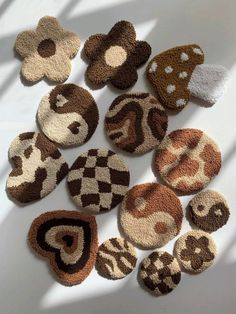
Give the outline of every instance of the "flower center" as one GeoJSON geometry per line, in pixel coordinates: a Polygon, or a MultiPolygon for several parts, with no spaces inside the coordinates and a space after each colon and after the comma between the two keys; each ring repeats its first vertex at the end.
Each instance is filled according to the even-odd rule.
{"type": "Polygon", "coordinates": [[[53,40],[49,39],[44,39],[46,40],[41,41],[38,46],[37,50],[39,54],[42,58],[46,58],[50,57],[54,55],[56,51],[56,46],[53,40]]]}
{"type": "Polygon", "coordinates": [[[202,251],[201,250],[200,248],[196,248],[195,251],[196,254],[198,254],[202,251]]]}
{"type": "Polygon", "coordinates": [[[106,50],[105,55],[105,61],[107,64],[108,65],[114,68],[119,66],[123,64],[126,61],[127,57],[127,53],[124,48],[123,48],[120,46],[111,46],[110,48],[106,50]]]}

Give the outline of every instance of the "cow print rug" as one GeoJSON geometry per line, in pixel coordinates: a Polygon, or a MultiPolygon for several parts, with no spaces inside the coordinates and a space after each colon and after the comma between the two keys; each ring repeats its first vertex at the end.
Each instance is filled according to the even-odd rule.
{"type": "Polygon", "coordinates": [[[9,157],[13,164],[13,169],[9,175],[7,182],[7,190],[9,195],[14,199],[21,203],[27,203],[41,199],[50,193],[68,173],[68,165],[55,145],[49,141],[46,137],[39,133],[33,132],[29,132],[20,134],[14,139],[9,148],[9,157]]]}

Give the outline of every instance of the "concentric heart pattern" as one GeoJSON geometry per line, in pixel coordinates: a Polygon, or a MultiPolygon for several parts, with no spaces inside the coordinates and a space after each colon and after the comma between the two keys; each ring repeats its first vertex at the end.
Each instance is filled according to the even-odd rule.
{"type": "Polygon", "coordinates": [[[73,211],[57,210],[59,211],[46,212],[34,220],[30,228],[28,236],[29,243],[32,249],[38,254],[48,260],[51,268],[62,283],[66,285],[74,285],[82,282],[90,273],[95,263],[98,246],[97,231],[97,226],[95,218],[86,214],[73,211]]]}
{"type": "MultiPolygon", "coordinates": [[[[79,284],[88,276],[95,265],[99,274],[109,279],[120,279],[129,275],[136,266],[137,259],[135,246],[144,249],[161,248],[180,233],[183,217],[182,205],[175,191],[186,194],[202,190],[219,173],[222,161],[220,149],[213,139],[198,129],[178,129],[166,136],[168,117],[165,107],[178,111],[183,110],[192,95],[212,103],[216,102],[223,90],[227,72],[223,67],[215,65],[204,65],[204,54],[201,48],[194,44],[174,48],[155,56],[147,67],[147,76],[154,88],[157,98],[146,92],[136,92],[121,94],[113,100],[105,116],[105,131],[116,147],[131,154],[144,154],[155,148],[154,169],[163,180],[163,185],[153,182],[135,185],[129,189],[130,173],[127,164],[114,152],[105,148],[94,148],[81,152],[70,168],[56,145],[64,147],[77,146],[86,142],[93,136],[99,121],[98,106],[90,92],[74,84],[59,84],[41,99],[37,113],[38,125],[43,133],[29,132],[19,134],[10,145],[9,156],[13,168],[7,179],[6,189],[10,198],[23,204],[39,200],[47,195],[67,176],[68,190],[75,205],[87,214],[78,211],[58,210],[43,213],[32,222],[28,235],[28,243],[34,252],[45,259],[59,282],[69,286],[79,284]],[[94,214],[106,213],[115,207],[121,203],[118,219],[124,238],[118,237],[109,238],[98,246],[97,224],[94,214]],[[211,90],[205,85],[205,73],[209,73],[210,84],[211,90]]],[[[214,190],[206,190],[199,193],[190,201],[187,212],[191,221],[199,229],[183,234],[176,242],[173,255],[165,251],[152,251],[139,266],[139,282],[153,295],[158,296],[169,293],[180,283],[181,271],[200,273],[213,264],[217,253],[215,242],[210,234],[226,224],[230,216],[230,209],[224,196],[214,190]]],[[[121,21],[114,25],[108,33],[91,35],[85,44],[85,54],[90,62],[86,73],[88,80],[99,86],[109,83],[122,90],[135,84],[138,78],[137,69],[148,60],[152,50],[147,42],[137,40],[135,30],[131,22],[121,21]]],[[[16,39],[16,50],[24,59],[21,71],[24,77],[33,83],[44,77],[62,83],[68,76],[71,69],[70,60],[78,51],[80,42],[76,34],[64,30],[54,17],[43,17],[35,31],[22,32],[16,39]]]]}

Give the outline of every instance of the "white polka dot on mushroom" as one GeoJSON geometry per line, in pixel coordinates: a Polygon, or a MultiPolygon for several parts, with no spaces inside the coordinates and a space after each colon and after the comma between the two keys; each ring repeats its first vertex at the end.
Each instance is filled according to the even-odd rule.
{"type": "Polygon", "coordinates": [[[173,72],[173,68],[171,66],[168,66],[165,68],[165,72],[168,74],[173,72]]]}
{"type": "Polygon", "coordinates": [[[178,99],[176,102],[176,104],[178,107],[183,106],[186,104],[186,100],[184,99],[178,99]]]}
{"type": "Polygon", "coordinates": [[[184,72],[179,73],[179,78],[182,79],[186,78],[188,75],[186,71],[182,71],[184,72]]]}
{"type": "Polygon", "coordinates": [[[202,53],[201,49],[197,48],[193,48],[193,52],[196,54],[201,55],[203,55],[203,51],[202,53]]]}
{"type": "Polygon", "coordinates": [[[171,84],[167,86],[167,93],[171,94],[171,93],[175,91],[176,88],[175,85],[171,84]]]}
{"type": "Polygon", "coordinates": [[[181,61],[185,62],[183,61],[188,61],[189,59],[189,57],[187,53],[183,52],[182,52],[180,56],[181,60],[181,61]]]}
{"type": "Polygon", "coordinates": [[[154,72],[157,70],[157,63],[154,61],[151,65],[151,67],[149,69],[149,73],[153,73],[154,72]]]}

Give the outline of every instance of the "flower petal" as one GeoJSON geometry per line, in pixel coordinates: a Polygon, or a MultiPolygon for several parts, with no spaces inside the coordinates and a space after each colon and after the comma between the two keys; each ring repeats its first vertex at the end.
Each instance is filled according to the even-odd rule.
{"type": "Polygon", "coordinates": [[[15,48],[16,50],[23,58],[28,56],[30,55],[37,50],[38,42],[39,44],[39,39],[36,32],[34,31],[25,31],[17,35],[15,44],[15,48]]]}
{"type": "Polygon", "coordinates": [[[63,30],[56,18],[51,16],[43,16],[39,21],[36,30],[37,32],[47,34],[50,36],[50,34],[52,34],[56,31],[61,31],[63,30]]]}
{"type": "Polygon", "coordinates": [[[117,71],[110,81],[111,81],[112,85],[118,88],[123,90],[128,88],[134,85],[136,82],[138,78],[137,71],[135,67],[133,65],[129,64],[123,64],[117,71]]]}
{"type": "Polygon", "coordinates": [[[192,259],[191,258],[193,253],[191,250],[187,249],[183,249],[180,253],[181,260],[182,258],[184,261],[188,261],[192,259]]]}
{"type": "Polygon", "coordinates": [[[56,45],[70,58],[74,57],[77,53],[79,49],[80,45],[80,40],[78,36],[75,33],[67,31],[64,31],[61,35],[59,39],[56,41],[56,45]]]}
{"type": "Polygon", "coordinates": [[[215,256],[212,252],[211,254],[211,252],[208,248],[206,249],[202,252],[201,257],[202,258],[204,262],[209,262],[213,260],[215,256]]]}
{"type": "Polygon", "coordinates": [[[147,42],[143,41],[137,41],[137,44],[135,50],[132,55],[132,60],[134,63],[136,67],[138,67],[145,63],[149,58],[151,54],[151,48],[149,44],[147,42]]]}
{"type": "Polygon", "coordinates": [[[86,74],[88,78],[92,83],[97,85],[104,84],[109,80],[113,73],[114,69],[106,65],[104,61],[103,63],[101,60],[97,60],[99,61],[95,61],[90,64],[87,69],[86,74]]]}
{"type": "Polygon", "coordinates": [[[25,58],[22,64],[21,72],[24,78],[29,81],[34,82],[35,82],[41,79],[44,75],[44,71],[45,67],[44,63],[44,59],[37,55],[35,55],[25,58]]]}
{"type": "Polygon", "coordinates": [[[194,236],[188,235],[185,241],[185,244],[187,248],[193,251],[197,248],[198,248],[200,244],[199,245],[198,238],[197,240],[194,236]]]}
{"type": "Polygon", "coordinates": [[[84,49],[85,54],[90,60],[94,60],[98,58],[102,57],[102,51],[103,49],[101,48],[103,44],[106,37],[106,35],[102,34],[97,34],[89,37],[89,39],[85,42],[84,49]]]}
{"type": "Polygon", "coordinates": [[[53,81],[59,82],[63,82],[69,77],[71,69],[71,63],[69,57],[61,51],[62,52],[59,52],[55,55],[49,58],[43,60],[46,60],[45,63],[44,73],[47,78],[53,81]]]}
{"type": "Polygon", "coordinates": [[[133,44],[135,44],[136,38],[136,33],[134,27],[130,22],[126,21],[120,21],[114,25],[110,31],[107,36],[109,41],[110,41],[111,45],[114,43],[116,45],[120,45],[125,47],[128,46],[128,47],[133,44]]]}
{"type": "Polygon", "coordinates": [[[194,254],[191,259],[191,267],[195,270],[197,270],[201,268],[203,264],[203,260],[202,260],[201,256],[197,255],[199,254],[194,254]]]}
{"type": "Polygon", "coordinates": [[[203,249],[208,248],[209,243],[209,239],[207,237],[203,236],[198,239],[199,243],[199,244],[203,249]]]}

